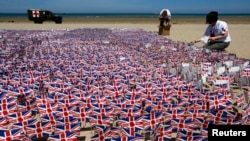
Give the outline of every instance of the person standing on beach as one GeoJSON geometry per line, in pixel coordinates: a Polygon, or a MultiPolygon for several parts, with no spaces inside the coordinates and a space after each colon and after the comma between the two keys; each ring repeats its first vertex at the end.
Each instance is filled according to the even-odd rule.
{"type": "Polygon", "coordinates": [[[218,50],[222,51],[230,45],[231,39],[229,32],[227,23],[224,21],[218,20],[218,12],[216,11],[212,11],[206,15],[206,23],[209,24],[204,34],[200,39],[201,40],[195,40],[190,43],[192,44],[196,44],[194,43],[202,42],[206,44],[203,47],[203,48],[213,50],[218,50]]]}
{"type": "Polygon", "coordinates": [[[171,11],[170,13],[169,9],[162,9],[159,16],[160,23],[160,27],[164,27],[165,25],[169,25],[170,24],[171,16],[171,11]]]}

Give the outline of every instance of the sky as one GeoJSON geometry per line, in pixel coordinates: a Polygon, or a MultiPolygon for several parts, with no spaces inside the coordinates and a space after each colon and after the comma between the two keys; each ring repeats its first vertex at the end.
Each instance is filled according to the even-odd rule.
{"type": "Polygon", "coordinates": [[[250,13],[250,0],[0,0],[0,13],[26,13],[28,9],[37,9],[35,8],[50,10],[56,13],[159,13],[163,8],[167,8],[173,13],[207,13],[210,11],[215,10],[221,13],[250,13]]]}

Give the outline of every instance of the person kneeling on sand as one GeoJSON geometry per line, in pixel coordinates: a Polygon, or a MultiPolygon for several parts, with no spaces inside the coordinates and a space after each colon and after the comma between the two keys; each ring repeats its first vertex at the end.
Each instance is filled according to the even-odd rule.
{"type": "Polygon", "coordinates": [[[213,50],[217,50],[222,51],[230,45],[231,39],[228,29],[228,26],[226,22],[224,21],[218,20],[218,12],[216,11],[211,11],[206,17],[206,23],[209,24],[204,34],[200,39],[201,40],[195,40],[191,42],[192,45],[196,43],[201,42],[205,43],[205,46],[204,44],[203,48],[213,50]]]}

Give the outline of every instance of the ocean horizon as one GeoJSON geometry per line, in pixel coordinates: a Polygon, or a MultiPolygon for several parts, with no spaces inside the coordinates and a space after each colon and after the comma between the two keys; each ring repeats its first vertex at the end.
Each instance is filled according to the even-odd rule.
{"type": "MultiPolygon", "coordinates": [[[[104,18],[120,18],[118,17],[127,18],[157,18],[159,15],[159,13],[55,13],[56,15],[60,15],[64,17],[69,17],[67,18],[73,17],[92,18],[99,18],[97,17],[104,18]]],[[[187,17],[185,18],[191,17],[195,17],[200,18],[198,17],[203,17],[207,14],[203,13],[172,13],[172,17],[180,17],[178,18],[187,17]]],[[[250,17],[250,13],[226,13],[222,13],[218,15],[221,17],[250,17]]],[[[4,18],[5,17],[27,17],[27,13],[0,13],[0,17],[4,18]]]]}

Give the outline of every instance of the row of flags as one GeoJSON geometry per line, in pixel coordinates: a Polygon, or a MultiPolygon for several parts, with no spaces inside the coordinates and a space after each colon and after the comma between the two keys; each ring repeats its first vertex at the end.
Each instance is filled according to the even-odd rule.
{"type": "Polygon", "coordinates": [[[1,45],[5,51],[1,56],[0,73],[1,80],[0,111],[0,140],[11,140],[24,138],[31,139],[45,137],[49,140],[76,140],[80,135],[80,130],[87,122],[95,132],[90,140],[145,140],[145,133],[150,133],[151,140],[170,140],[172,133],[177,133],[176,140],[207,140],[207,128],[209,124],[249,124],[249,112],[248,99],[249,93],[237,95],[230,89],[231,84],[236,83],[241,86],[249,86],[249,60],[238,58],[234,55],[227,54],[222,52],[207,52],[182,42],[178,42],[167,39],[152,33],[137,29],[78,29],[69,31],[65,30],[27,31],[10,30],[2,31],[1,45]],[[205,89],[202,83],[208,83],[212,85],[212,89],[205,89]],[[243,109],[242,114],[234,110],[234,105],[243,109]],[[199,133],[191,132],[196,128],[199,133]]]}

